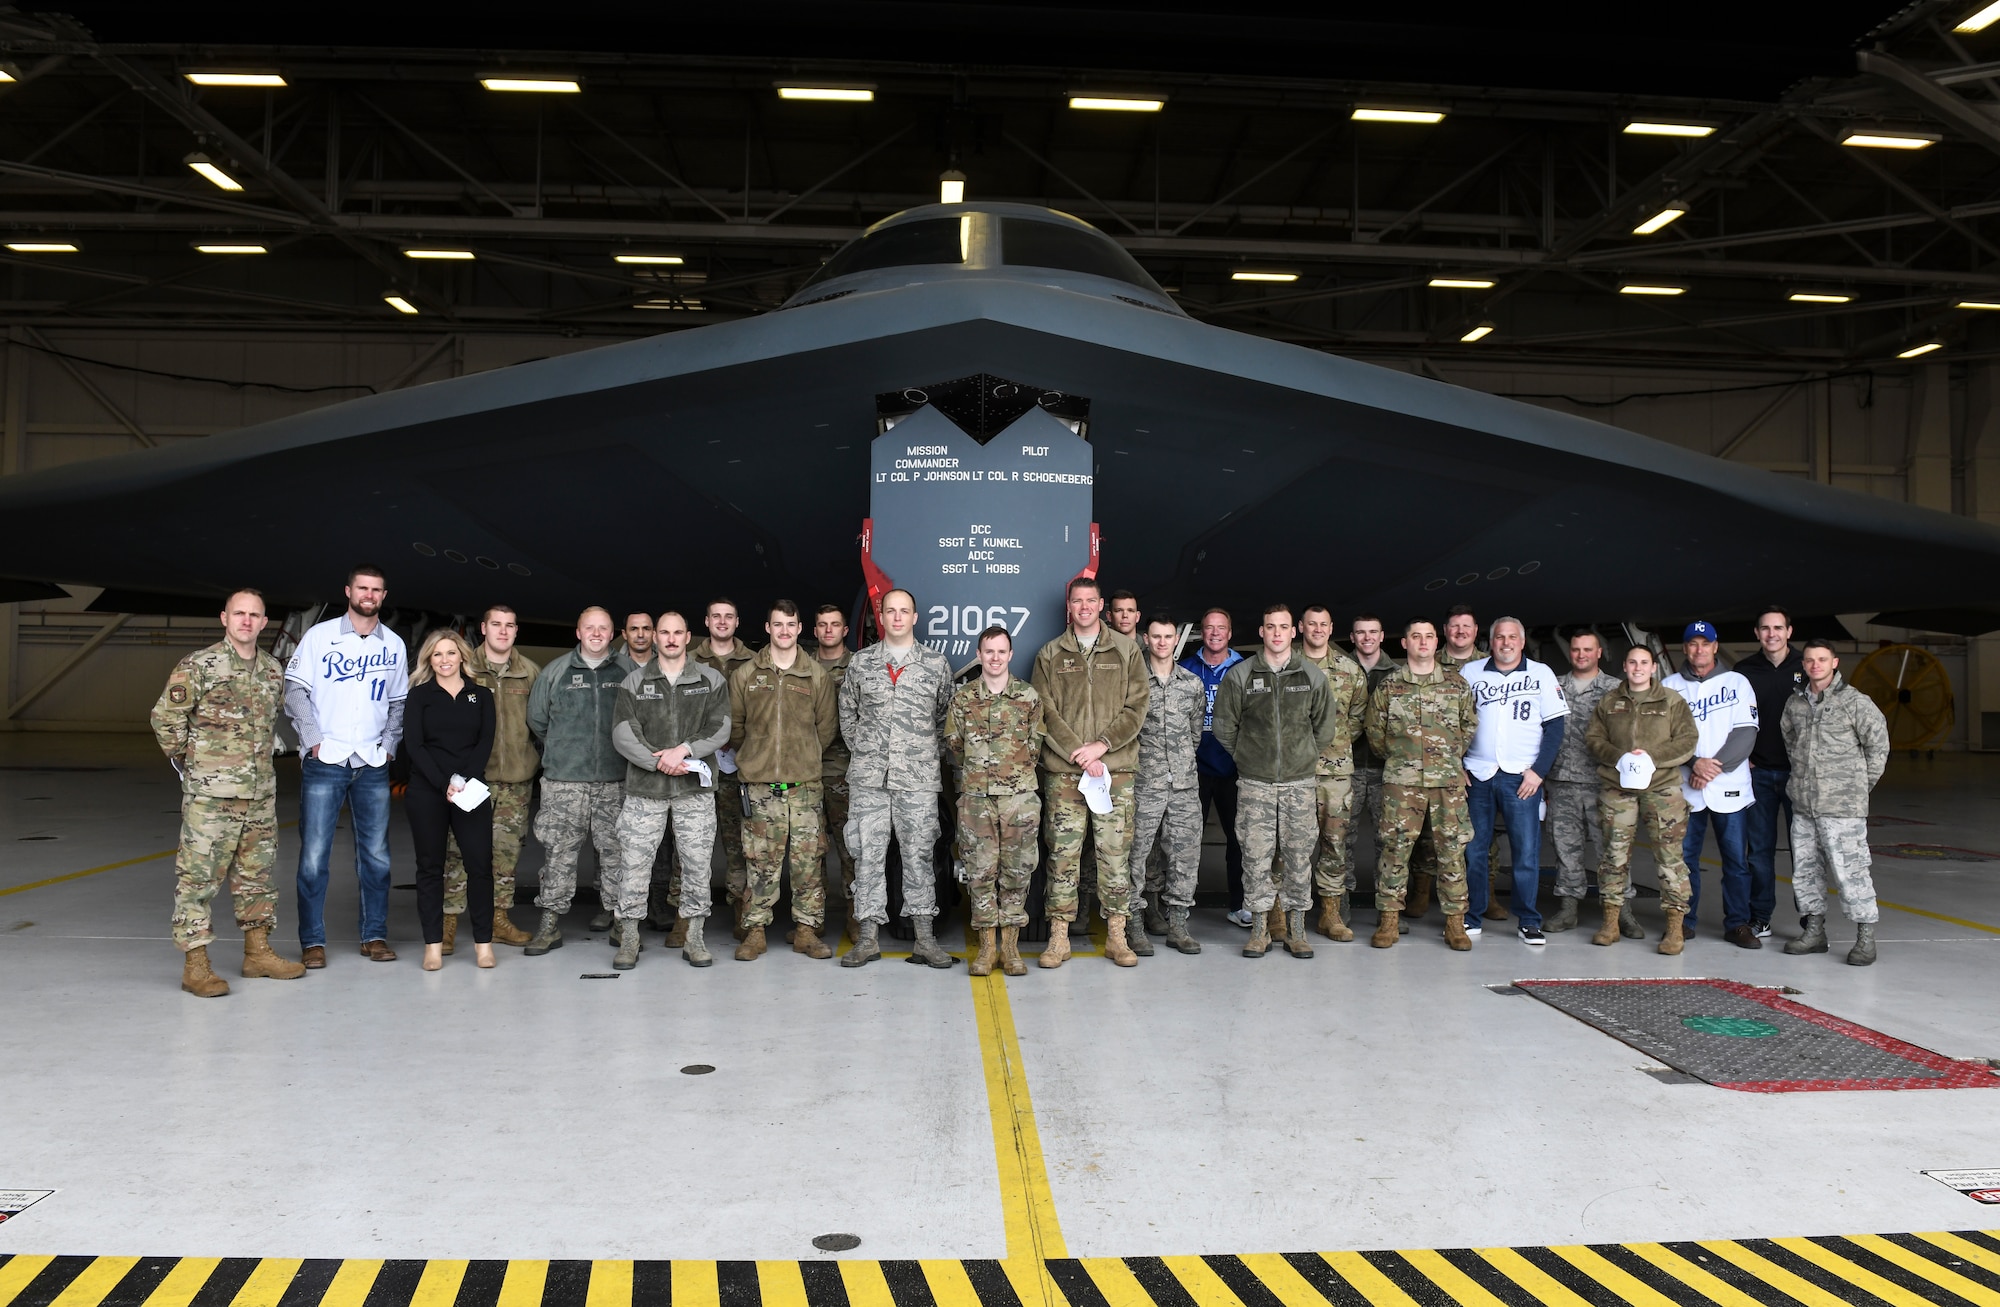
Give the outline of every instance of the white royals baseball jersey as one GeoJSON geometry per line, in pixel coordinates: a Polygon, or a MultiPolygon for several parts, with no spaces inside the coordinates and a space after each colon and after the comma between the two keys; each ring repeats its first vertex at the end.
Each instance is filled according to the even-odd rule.
{"type": "MultiPolygon", "coordinates": [[[[1677,673],[1667,676],[1661,684],[1680,694],[1689,705],[1699,730],[1696,758],[1712,758],[1721,750],[1732,730],[1742,726],[1757,727],[1759,718],[1755,694],[1748,680],[1735,671],[1724,671],[1698,682],[1677,673]]],[[[1683,794],[1693,811],[1708,810],[1726,814],[1747,808],[1755,801],[1747,757],[1737,767],[1716,777],[1704,788],[1697,790],[1690,785],[1692,764],[1683,767],[1683,794]]]]}
{"type": "Polygon", "coordinates": [[[406,699],[409,690],[407,650],[401,638],[383,624],[365,638],[353,630],[345,614],[309,628],[287,666],[286,678],[308,688],[322,739],[318,759],[335,766],[357,756],[368,766],[381,766],[387,759],[385,737],[390,703],[406,699]]]}
{"type": "Polygon", "coordinates": [[[1468,773],[1485,782],[1501,771],[1516,776],[1533,765],[1540,753],[1544,722],[1567,717],[1569,709],[1554,672],[1548,666],[1526,658],[1509,673],[1493,667],[1490,656],[1466,664],[1459,672],[1473,692],[1477,716],[1474,735],[1463,764],[1468,773]]]}

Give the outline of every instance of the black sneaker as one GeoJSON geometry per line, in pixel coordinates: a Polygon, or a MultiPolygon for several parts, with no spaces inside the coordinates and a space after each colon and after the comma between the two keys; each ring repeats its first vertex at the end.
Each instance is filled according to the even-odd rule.
{"type": "Polygon", "coordinates": [[[1759,939],[1769,939],[1772,935],[1772,931],[1768,921],[1753,921],[1750,926],[1754,936],[1759,939]]]}
{"type": "Polygon", "coordinates": [[[1539,928],[1534,928],[1523,925],[1518,930],[1519,938],[1526,944],[1533,946],[1543,946],[1546,942],[1544,934],[1539,928]]]}

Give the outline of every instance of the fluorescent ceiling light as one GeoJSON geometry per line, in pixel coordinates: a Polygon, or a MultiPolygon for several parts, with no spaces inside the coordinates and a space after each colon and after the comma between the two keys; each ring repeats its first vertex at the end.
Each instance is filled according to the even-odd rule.
{"type": "Polygon", "coordinates": [[[1299,274],[1286,272],[1237,271],[1231,274],[1232,280],[1247,282],[1262,282],[1283,283],[1296,282],[1299,274]]]}
{"type": "Polygon", "coordinates": [[[1942,348],[1942,343],[1933,341],[1918,345],[1897,354],[1898,359],[1907,359],[1923,355],[1942,348]]]}
{"type": "Polygon", "coordinates": [[[1625,134],[1691,138],[1701,138],[1711,135],[1716,129],[1715,125],[1689,122],[1633,121],[1627,123],[1623,130],[1625,134]]]}
{"type": "Polygon", "coordinates": [[[1841,144],[1854,147],[1908,150],[1921,150],[1942,140],[1942,136],[1936,133],[1890,132],[1870,132],[1854,131],[1842,138],[1841,144]]]}
{"type": "Polygon", "coordinates": [[[263,254],[268,252],[267,247],[260,244],[196,244],[194,248],[197,252],[216,255],[238,255],[263,254]]]}
{"type": "Polygon", "coordinates": [[[1956,308],[1968,310],[2000,310],[2000,302],[1962,300],[1955,304],[1956,308]]]}
{"type": "Polygon", "coordinates": [[[1482,323],[1469,330],[1459,338],[1462,343],[1471,343],[1476,342],[1484,338],[1495,330],[1494,324],[1482,323]]]}
{"type": "Polygon", "coordinates": [[[1794,291],[1787,297],[1790,302],[1826,304],[1843,304],[1851,302],[1854,297],[1846,293],[1809,291],[1794,291]]]}
{"type": "Polygon", "coordinates": [[[563,93],[579,93],[581,89],[579,82],[573,79],[545,77],[496,77],[482,77],[479,82],[485,89],[498,92],[563,93]]]}
{"type": "Polygon", "coordinates": [[[5,68],[0,68],[0,84],[12,83],[16,80],[13,74],[5,68]]]}
{"type": "Polygon", "coordinates": [[[621,264],[644,265],[681,265],[684,261],[681,256],[658,254],[623,253],[614,255],[614,261],[621,264]]]}
{"type": "Polygon", "coordinates": [[[403,253],[405,257],[412,259],[451,260],[472,260],[476,257],[472,251],[459,249],[405,249],[403,253]]]}
{"type": "Polygon", "coordinates": [[[283,76],[275,72],[263,71],[217,70],[213,71],[192,71],[184,73],[184,78],[195,85],[206,86],[253,87],[286,87],[287,83],[283,76]]]}
{"type": "Polygon", "coordinates": [[[777,88],[781,99],[808,101],[873,102],[875,93],[873,85],[822,85],[790,86],[782,85],[777,88]]]}
{"type": "Polygon", "coordinates": [[[1685,204],[1674,203],[1668,205],[1633,229],[1633,235],[1650,235],[1656,233],[1685,215],[1687,211],[1685,204]]]}
{"type": "Polygon", "coordinates": [[[1953,30],[1962,33],[1974,33],[1982,31],[2000,18],[2000,0],[1996,0],[1979,9],[1958,23],[1953,30]]]}
{"type": "Polygon", "coordinates": [[[192,170],[219,188],[230,192],[240,192],[244,189],[242,185],[213,162],[205,153],[196,153],[186,156],[184,161],[192,170]]]}
{"type": "Polygon", "coordinates": [[[1629,295],[1676,296],[1685,293],[1686,287],[1652,284],[1624,284],[1619,287],[1619,293],[1629,295]]]}
{"type": "Polygon", "coordinates": [[[705,307],[701,302],[692,300],[673,300],[660,299],[633,304],[633,309],[661,311],[705,311],[705,307]]]}
{"type": "Polygon", "coordinates": [[[1072,94],[1069,98],[1069,107],[1073,109],[1136,112],[1158,112],[1164,107],[1164,98],[1084,94],[1072,94]]]}
{"type": "Polygon", "coordinates": [[[1351,119],[1357,121],[1432,124],[1442,121],[1445,115],[1442,111],[1357,106],[1352,112],[1351,119]]]}
{"type": "Polygon", "coordinates": [[[56,242],[19,241],[6,243],[6,248],[17,253],[78,253],[78,248],[74,243],[56,242]]]}
{"type": "Polygon", "coordinates": [[[1442,277],[1435,277],[1429,280],[1428,285],[1433,288],[1458,289],[1468,290],[1493,288],[1497,283],[1491,279],[1466,277],[1462,278],[1442,277]]]}
{"type": "Polygon", "coordinates": [[[965,174],[955,169],[945,171],[940,177],[940,204],[955,204],[963,202],[967,180],[965,174]]]}
{"type": "Polygon", "coordinates": [[[416,315],[420,312],[417,307],[404,297],[397,294],[388,294],[383,297],[385,302],[400,313],[408,315],[416,315]]]}

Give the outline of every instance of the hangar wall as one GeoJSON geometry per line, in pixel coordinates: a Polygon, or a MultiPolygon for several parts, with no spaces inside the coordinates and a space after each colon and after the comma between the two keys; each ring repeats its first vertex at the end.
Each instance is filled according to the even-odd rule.
{"type": "MultiPolygon", "coordinates": [[[[1794,373],[1532,364],[1465,357],[1439,362],[1427,357],[1384,363],[1481,390],[1520,397],[1750,465],[2000,523],[2000,364],[1982,363],[1958,372],[1943,364],[1797,383],[1794,373]]],[[[349,398],[594,347],[606,340],[549,334],[284,334],[141,331],[39,333],[16,327],[9,331],[0,414],[0,474],[12,474],[209,436],[349,398]]],[[[107,633],[116,616],[82,611],[96,595],[86,591],[74,599],[0,606],[0,729],[138,729],[172,661],[214,638],[209,619],[132,615],[107,633]]],[[[1951,665],[1959,702],[1956,747],[2000,747],[2000,640],[1917,636],[1951,665]]]]}

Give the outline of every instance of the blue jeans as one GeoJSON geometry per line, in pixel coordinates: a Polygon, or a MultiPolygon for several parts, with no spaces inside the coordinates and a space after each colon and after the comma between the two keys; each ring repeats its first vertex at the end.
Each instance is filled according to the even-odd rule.
{"type": "Polygon", "coordinates": [[[1692,922],[1697,919],[1702,879],[1699,859],[1709,827],[1714,828],[1721,858],[1725,930],[1750,924],[1751,880],[1746,861],[1746,836],[1753,808],[1730,813],[1719,813],[1708,810],[1690,811],[1683,852],[1690,879],[1690,904],[1686,919],[1692,922]]]}
{"type": "Polygon", "coordinates": [[[300,831],[302,846],[297,881],[299,936],[302,947],[325,946],[324,908],[329,876],[329,862],[339,813],[344,803],[351,810],[360,893],[360,941],[386,940],[386,920],[391,874],[388,838],[390,791],[387,766],[357,768],[327,764],[309,756],[302,758],[300,831]]]}
{"type": "Polygon", "coordinates": [[[1750,901],[1749,912],[1753,922],[1769,923],[1775,908],[1775,854],[1779,829],[1789,830],[1793,810],[1786,793],[1790,770],[1753,768],[1751,774],[1755,802],[1747,812],[1749,824],[1746,842],[1750,901]],[[1782,828],[1778,820],[1781,807],[1784,819],[1782,828]]]}
{"type": "Polygon", "coordinates": [[[1465,853],[1468,888],[1468,924],[1479,922],[1488,905],[1490,881],[1489,855],[1497,820],[1505,826],[1512,853],[1514,873],[1513,909],[1523,929],[1539,929],[1543,920],[1536,905],[1540,876],[1540,792],[1525,799],[1516,796],[1523,777],[1498,770],[1490,780],[1469,779],[1467,799],[1473,831],[1472,843],[1465,853]]]}

